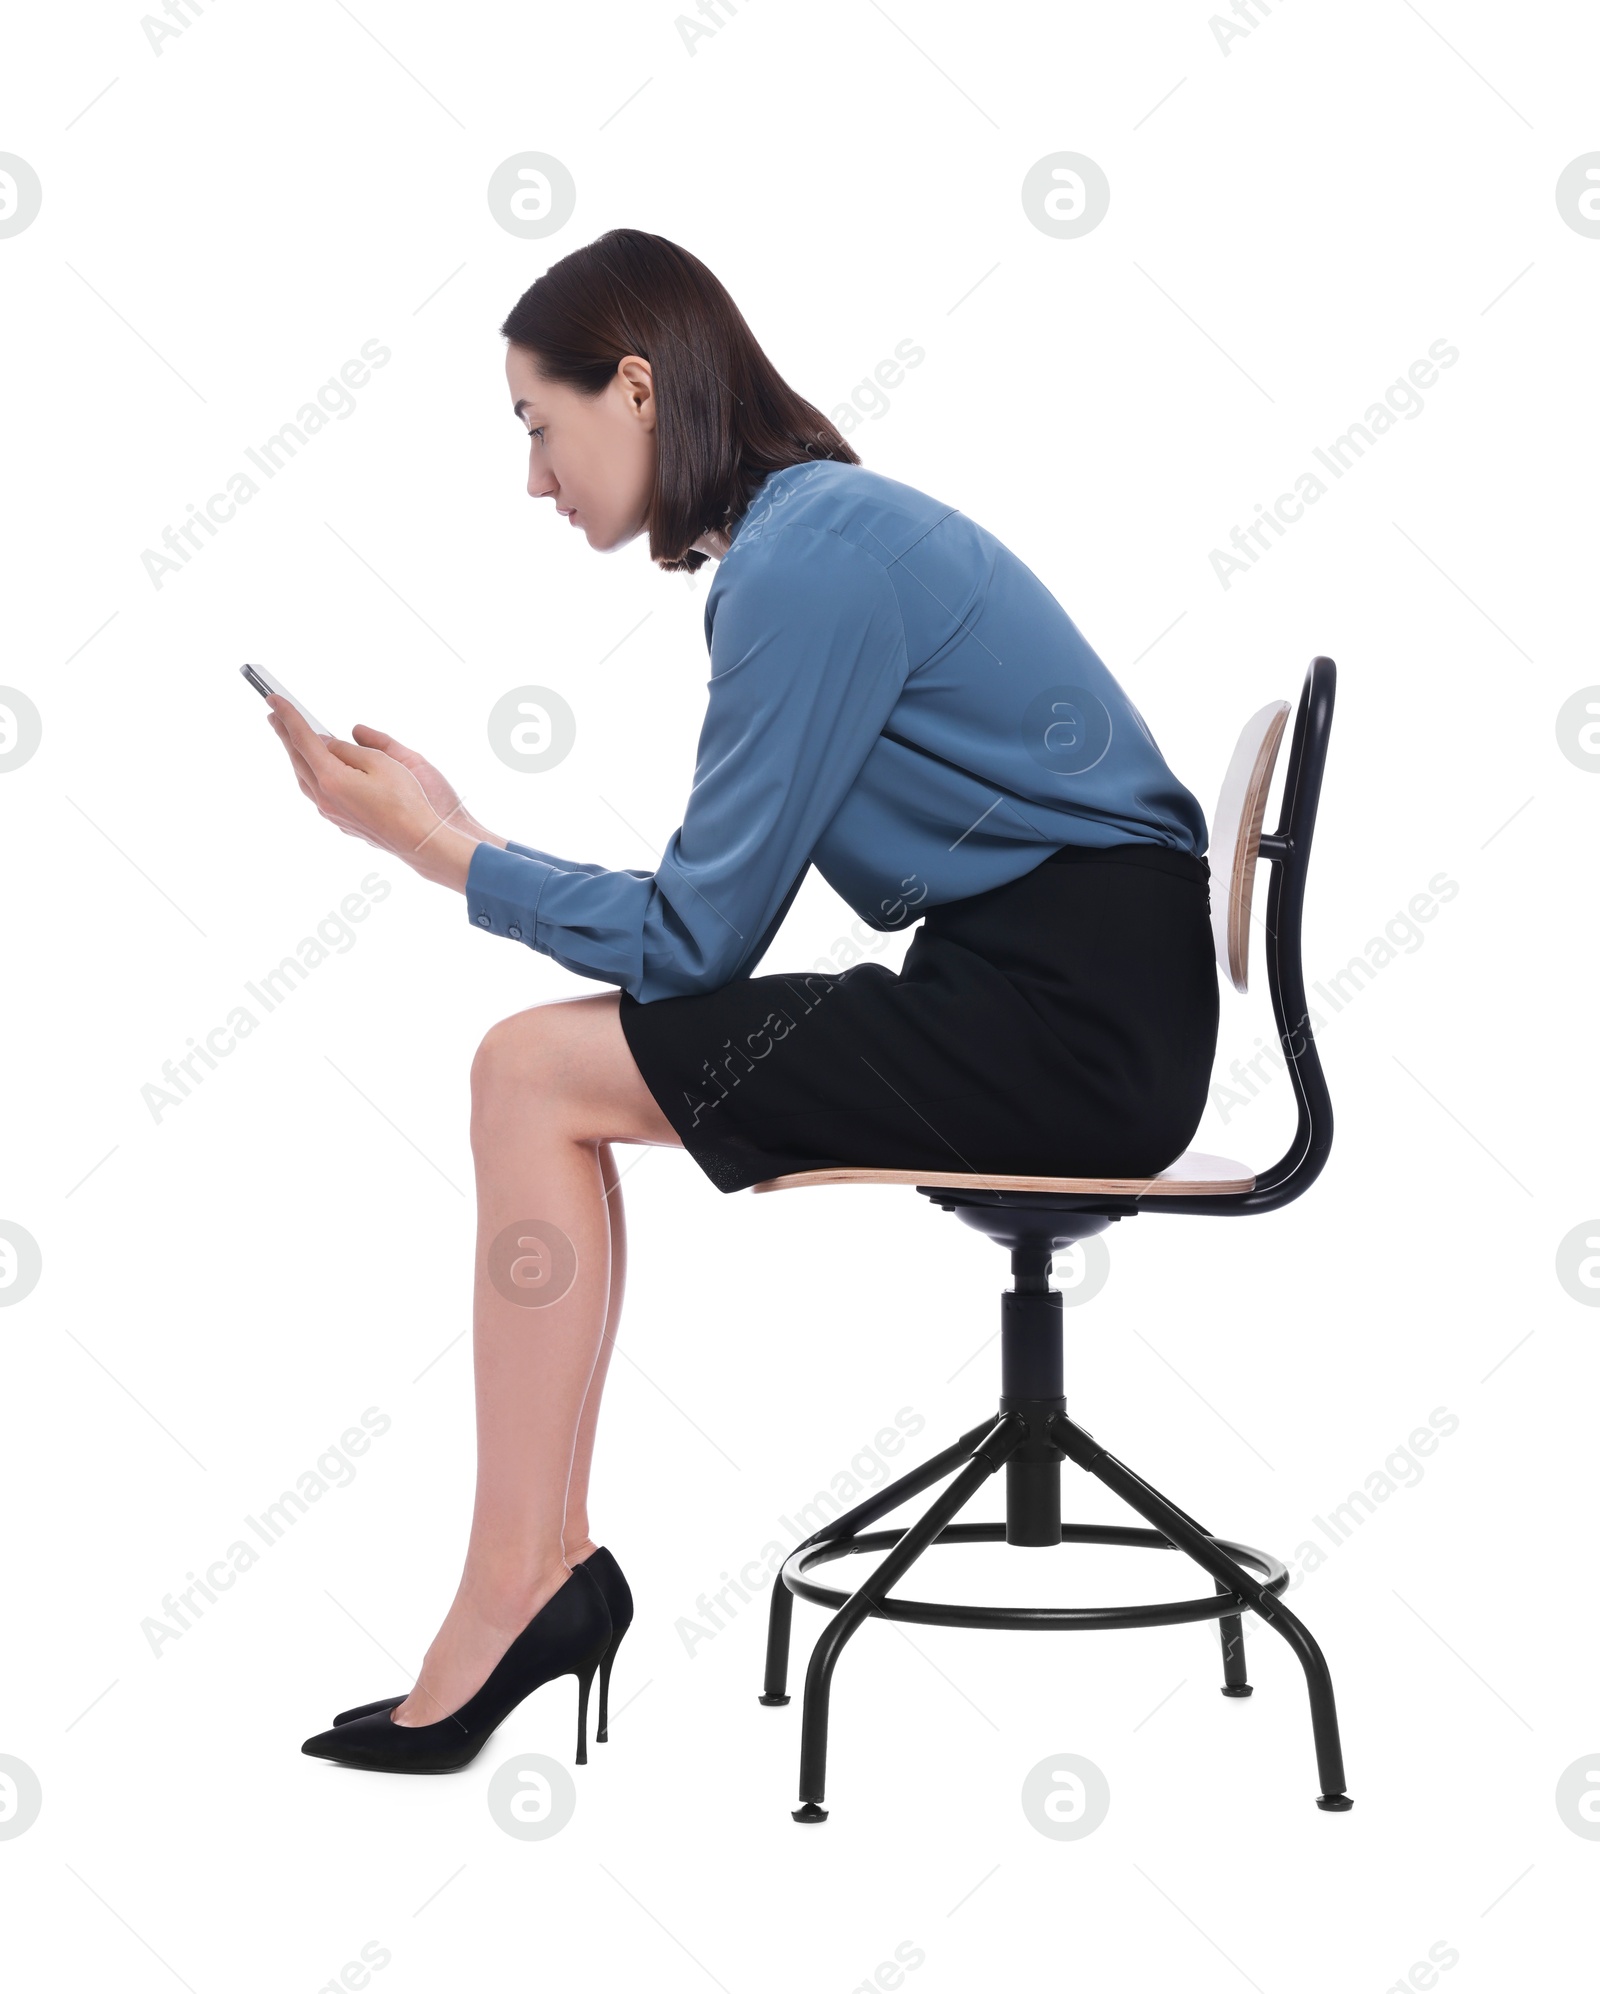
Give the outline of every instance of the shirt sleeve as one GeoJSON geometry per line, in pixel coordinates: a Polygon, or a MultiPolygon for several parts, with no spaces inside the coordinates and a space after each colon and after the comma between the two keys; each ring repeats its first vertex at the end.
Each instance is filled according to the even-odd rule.
{"type": "Polygon", "coordinates": [[[784,523],[725,556],[706,606],[712,677],[688,805],[654,872],[573,863],[531,846],[478,844],[465,881],[468,917],[475,925],[530,946],[579,974],[617,985],[639,1001],[708,991],[751,972],[794,898],[818,841],[848,793],[900,695],[909,667],[898,599],[881,561],[832,530],[784,523]]]}

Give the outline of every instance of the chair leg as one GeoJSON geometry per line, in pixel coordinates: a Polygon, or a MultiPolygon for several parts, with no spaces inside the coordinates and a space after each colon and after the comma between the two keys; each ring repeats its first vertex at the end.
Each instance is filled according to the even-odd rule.
{"type": "MultiPolygon", "coordinates": [[[[1242,1619],[1237,1616],[1227,1616],[1218,1621],[1223,1653],[1224,1681],[1222,1694],[1232,1697],[1247,1697],[1254,1693],[1248,1677],[1244,1646],[1242,1619]]],[[[1122,1473],[1140,1486],[1152,1501],[1164,1504],[1171,1514],[1202,1537],[1211,1537],[1200,1524],[1123,1464],[1118,1463],[1122,1473]]],[[[1215,1581],[1218,1596],[1232,1594],[1234,1587],[1219,1578],[1215,1581]]]]}
{"type": "MultiPolygon", "coordinates": [[[[1236,1616],[1228,1616],[1219,1620],[1225,1681],[1221,1693],[1231,1697],[1246,1697],[1253,1693],[1248,1679],[1243,1636],[1242,1620],[1236,1616]]],[[[1228,1594],[1232,1589],[1218,1580],[1216,1589],[1219,1595],[1228,1594]]]]}
{"type": "Polygon", "coordinates": [[[1027,1438],[1027,1422],[1017,1414],[1006,1414],[990,1423],[967,1464],[919,1520],[910,1526],[873,1572],[832,1617],[815,1644],[808,1665],[804,1698],[799,1797],[801,1804],[791,1815],[797,1822],[814,1823],[828,1818],[821,1804],[825,1791],[829,1696],[832,1673],[846,1641],[889,1590],[984,1483],[1027,1438]]]}
{"type": "Polygon", "coordinates": [[[1344,1790],[1345,1780],[1331,1677],[1321,1650],[1308,1630],[1280,1600],[1222,1550],[1202,1527],[1120,1462],[1064,1414],[1056,1414],[1050,1424],[1051,1439],[1081,1468],[1091,1473],[1212,1576],[1220,1589],[1245,1597],[1260,1619],[1276,1629],[1296,1652],[1306,1678],[1321,1788],[1317,1803],[1324,1811],[1346,1811],[1354,1804],[1344,1790]]]}
{"type": "MultiPolygon", "coordinates": [[[[858,1532],[947,1475],[956,1466],[970,1459],[977,1445],[991,1433],[996,1421],[992,1414],[924,1464],[891,1483],[801,1541],[796,1550],[858,1532]]],[[[786,1690],[794,1596],[780,1579],[774,1582],[770,1603],[764,1686],[758,1701],[767,1706],[787,1705],[790,1700],[786,1690]]]]}

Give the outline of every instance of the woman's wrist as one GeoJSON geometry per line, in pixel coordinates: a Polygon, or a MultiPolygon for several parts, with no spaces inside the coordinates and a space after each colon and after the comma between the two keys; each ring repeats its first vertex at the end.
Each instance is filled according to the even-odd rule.
{"type": "Polygon", "coordinates": [[[406,857],[407,861],[423,878],[463,893],[472,858],[480,843],[495,842],[491,837],[458,828],[454,822],[442,822],[406,857]]]}
{"type": "Polygon", "coordinates": [[[447,820],[451,826],[461,830],[476,841],[492,844],[504,849],[509,841],[503,836],[490,830],[461,805],[447,820]]]}

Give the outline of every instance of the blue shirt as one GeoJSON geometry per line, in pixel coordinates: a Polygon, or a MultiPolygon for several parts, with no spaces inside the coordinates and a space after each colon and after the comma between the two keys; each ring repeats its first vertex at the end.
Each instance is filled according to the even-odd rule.
{"type": "Polygon", "coordinates": [[[931,907],[989,890],[1027,873],[1060,846],[1144,842],[1200,856],[1207,841],[1199,802],[1171,773],[1141,715],[1047,588],[1017,556],[962,512],[866,467],[827,460],[786,466],[765,478],[737,526],[708,593],[703,620],[712,671],[688,807],[654,871],[577,863],[524,844],[478,844],[465,881],[469,920],[644,1001],[710,990],[754,972],[811,864],[871,928],[903,928],[931,907]]]}

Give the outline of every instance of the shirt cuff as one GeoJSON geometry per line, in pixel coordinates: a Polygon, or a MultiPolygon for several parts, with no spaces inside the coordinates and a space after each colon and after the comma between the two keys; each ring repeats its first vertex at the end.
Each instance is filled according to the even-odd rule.
{"type": "Polygon", "coordinates": [[[465,883],[465,896],[469,921],[481,928],[531,947],[535,946],[537,907],[545,885],[556,868],[542,860],[482,841],[474,849],[465,883]]]}

